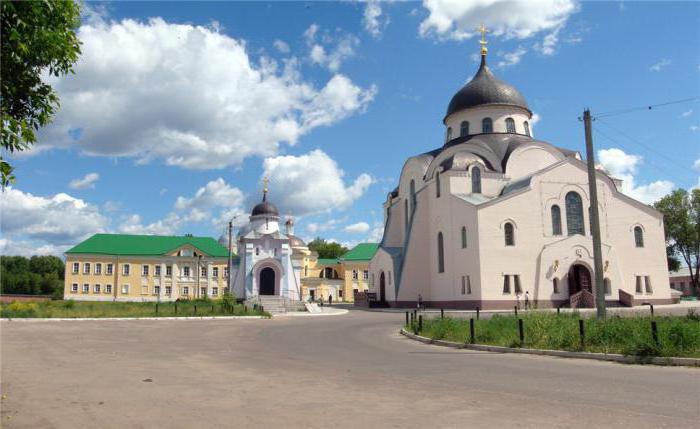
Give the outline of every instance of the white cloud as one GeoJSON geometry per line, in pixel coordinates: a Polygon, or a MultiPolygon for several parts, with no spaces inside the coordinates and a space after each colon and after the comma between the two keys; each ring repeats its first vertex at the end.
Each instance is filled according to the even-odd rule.
{"type": "Polygon", "coordinates": [[[381,241],[384,232],[384,228],[380,222],[379,224],[375,224],[368,236],[366,241],[369,242],[373,242],[377,243],[381,241]]]}
{"type": "Polygon", "coordinates": [[[420,25],[419,31],[422,36],[434,35],[441,39],[465,40],[477,34],[476,28],[482,23],[486,24],[492,35],[508,38],[524,39],[532,37],[541,32],[549,32],[538,46],[542,53],[548,55],[554,52],[554,47],[558,40],[558,34],[570,16],[579,10],[577,2],[573,0],[539,0],[508,2],[497,0],[424,0],[423,5],[430,14],[420,25]]]}
{"type": "Polygon", "coordinates": [[[688,128],[693,132],[699,131],[697,130],[700,129],[697,125],[692,125],[688,128]]]}
{"type": "Polygon", "coordinates": [[[378,0],[368,0],[365,6],[363,17],[363,24],[365,29],[372,37],[377,38],[381,37],[383,29],[389,24],[389,17],[384,16],[382,20],[383,11],[378,0]]]}
{"type": "Polygon", "coordinates": [[[693,167],[695,170],[700,171],[700,158],[696,160],[695,161],[693,167]]]}
{"type": "Polygon", "coordinates": [[[497,63],[496,67],[501,68],[509,67],[515,65],[519,63],[522,57],[527,51],[524,47],[518,47],[515,51],[502,53],[501,55],[499,52],[499,56],[504,58],[497,63]]]}
{"type": "Polygon", "coordinates": [[[288,44],[285,42],[281,40],[276,40],[273,42],[273,46],[280,52],[284,54],[288,54],[290,52],[290,48],[288,44]]]}
{"type": "Polygon", "coordinates": [[[359,46],[360,40],[355,36],[348,33],[331,33],[327,31],[320,31],[320,27],[316,24],[313,24],[305,31],[304,36],[310,49],[309,58],[312,63],[328,68],[332,72],[337,72],[344,61],[354,56],[356,48],[359,46]]]}
{"type": "Polygon", "coordinates": [[[344,172],[338,167],[337,163],[321,150],[317,149],[300,156],[282,156],[265,159],[263,164],[264,175],[270,178],[270,198],[283,210],[297,216],[309,214],[327,212],[348,207],[356,200],[362,196],[372,182],[372,178],[367,174],[362,174],[357,177],[352,184],[346,185],[343,180],[344,172]]]}
{"type": "Polygon", "coordinates": [[[363,222],[360,222],[349,225],[347,225],[344,229],[345,232],[350,233],[365,233],[369,231],[370,227],[369,223],[363,222]]]}
{"type": "Polygon", "coordinates": [[[119,227],[119,232],[127,234],[163,235],[173,235],[178,231],[182,224],[183,220],[174,213],[171,213],[165,218],[146,225],[143,224],[140,215],[135,214],[126,217],[119,227]]]}
{"type": "MultiPolygon", "coordinates": [[[[193,196],[189,198],[180,196],[175,200],[174,209],[185,222],[201,222],[209,218],[215,226],[220,227],[226,224],[235,216],[241,216],[244,212],[243,207],[245,196],[241,190],[226,183],[223,178],[218,178],[209,182],[204,186],[199,188],[193,196]],[[214,217],[212,213],[215,209],[219,209],[219,215],[214,217]]],[[[240,225],[242,218],[236,222],[240,225]]]]}
{"type": "Polygon", "coordinates": [[[563,26],[558,26],[552,31],[543,38],[542,41],[535,44],[534,48],[542,54],[548,56],[553,55],[555,52],[556,45],[559,39],[559,33],[563,26]]]}
{"type": "MultiPolygon", "coordinates": [[[[37,151],[52,147],[79,146],[84,153],[91,155],[122,156],[134,157],[141,163],[162,159],[166,164],[195,169],[221,168],[238,164],[248,156],[275,156],[280,144],[294,145],[298,139],[318,126],[331,124],[363,110],[373,98],[376,88],[364,89],[355,85],[348,77],[336,75],[320,88],[302,78],[299,62],[292,58],[281,64],[263,56],[256,64],[247,52],[245,41],[234,39],[216,31],[215,27],[171,24],[158,17],[145,22],[130,20],[106,23],[102,21],[84,24],[77,32],[83,44],[75,75],[59,78],[46,77],[57,90],[61,99],[61,106],[52,124],[41,131],[37,151]],[[328,99],[327,95],[341,81],[346,95],[354,99],[328,99]],[[324,122],[313,120],[318,116],[324,116],[324,122]]],[[[341,49],[336,58],[329,54],[328,66],[338,67],[345,54],[341,49]]]]}
{"type": "Polygon", "coordinates": [[[100,213],[98,207],[64,193],[60,193],[49,197],[36,196],[13,188],[6,188],[0,195],[0,210],[2,214],[0,225],[3,234],[8,240],[25,241],[31,240],[42,243],[42,245],[61,246],[73,245],[95,233],[104,232],[108,226],[109,220],[100,213]]]}
{"type": "Polygon", "coordinates": [[[530,120],[530,124],[533,125],[538,123],[541,119],[541,115],[540,115],[537,113],[533,113],[533,114],[530,120]]]}
{"type": "Polygon", "coordinates": [[[671,60],[665,58],[650,66],[649,70],[652,71],[658,72],[659,71],[663,68],[671,64],[671,60]]]}
{"type": "Polygon", "coordinates": [[[620,191],[635,199],[648,204],[652,203],[671,192],[675,186],[672,182],[665,180],[654,181],[645,185],[641,185],[637,186],[635,177],[638,167],[643,161],[643,157],[638,155],[628,154],[622,150],[617,148],[603,149],[598,151],[598,158],[600,163],[611,176],[623,180],[620,191]]]}
{"type": "Polygon", "coordinates": [[[54,255],[59,256],[61,255],[72,246],[68,245],[58,245],[58,246],[49,244],[37,245],[35,242],[19,240],[21,241],[9,240],[4,238],[0,238],[0,255],[9,255],[29,256],[38,255],[54,255]]]}
{"type": "Polygon", "coordinates": [[[688,117],[693,114],[693,109],[689,109],[691,110],[686,111],[681,114],[681,117],[688,117]]]}
{"type": "Polygon", "coordinates": [[[99,174],[94,172],[86,174],[83,178],[75,179],[70,182],[68,186],[72,189],[86,189],[90,188],[91,189],[95,187],[95,183],[99,180],[99,174]]]}

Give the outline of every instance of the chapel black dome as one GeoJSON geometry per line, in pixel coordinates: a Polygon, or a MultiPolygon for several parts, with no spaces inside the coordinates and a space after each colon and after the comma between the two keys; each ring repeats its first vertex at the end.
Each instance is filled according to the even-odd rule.
{"type": "Polygon", "coordinates": [[[267,197],[267,190],[265,189],[263,196],[262,202],[257,204],[252,211],[252,216],[262,215],[275,216],[279,217],[279,212],[277,208],[274,204],[267,202],[266,195],[267,197]]]}
{"type": "Polygon", "coordinates": [[[507,105],[519,107],[525,109],[530,112],[528,105],[523,96],[519,91],[512,86],[498,79],[491,71],[486,63],[485,55],[481,56],[481,64],[475,76],[453,96],[448,106],[446,117],[461,110],[482,105],[507,105]]]}

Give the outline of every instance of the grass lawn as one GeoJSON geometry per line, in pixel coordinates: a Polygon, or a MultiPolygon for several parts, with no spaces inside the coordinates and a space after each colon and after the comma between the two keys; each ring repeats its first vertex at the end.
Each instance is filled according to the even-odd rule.
{"type": "MultiPolygon", "coordinates": [[[[700,316],[691,312],[686,316],[652,317],[635,317],[625,318],[614,316],[602,321],[593,318],[584,320],[585,342],[581,344],[579,332],[579,317],[576,313],[560,314],[545,312],[532,312],[519,315],[523,321],[524,331],[524,343],[519,340],[518,317],[511,315],[496,315],[487,320],[475,320],[475,343],[509,347],[613,353],[642,356],[687,357],[700,358],[700,316]],[[658,335],[658,345],[652,337],[651,320],[656,320],[658,335]]],[[[470,331],[469,320],[448,318],[443,319],[437,318],[423,320],[423,329],[418,334],[430,338],[464,343],[470,341],[470,331]]],[[[411,327],[405,328],[412,332],[411,327]]]]}
{"type": "Polygon", "coordinates": [[[162,302],[158,304],[158,310],[156,314],[156,302],[111,302],[65,301],[21,302],[2,303],[0,314],[2,318],[97,318],[120,317],[175,317],[198,316],[244,316],[269,316],[269,314],[248,308],[246,312],[244,306],[240,304],[233,305],[228,301],[222,300],[195,300],[175,302],[162,302]]]}

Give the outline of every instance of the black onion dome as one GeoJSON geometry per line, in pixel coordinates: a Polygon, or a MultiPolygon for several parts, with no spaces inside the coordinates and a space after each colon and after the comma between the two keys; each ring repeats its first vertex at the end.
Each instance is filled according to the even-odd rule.
{"type": "Polygon", "coordinates": [[[279,217],[279,211],[275,205],[266,201],[267,190],[265,190],[263,196],[262,202],[258,204],[253,208],[252,212],[252,216],[262,215],[275,216],[279,217]]]}
{"type": "Polygon", "coordinates": [[[491,71],[486,63],[485,56],[482,55],[480,67],[475,76],[452,97],[447,110],[446,117],[458,111],[476,106],[493,104],[500,105],[509,105],[519,107],[530,111],[529,107],[522,94],[512,86],[498,79],[491,71]]]}

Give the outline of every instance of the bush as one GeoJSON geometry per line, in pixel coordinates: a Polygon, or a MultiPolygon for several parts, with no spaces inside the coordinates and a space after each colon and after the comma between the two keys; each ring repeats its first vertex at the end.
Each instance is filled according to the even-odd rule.
{"type": "Polygon", "coordinates": [[[7,305],[3,305],[2,310],[2,317],[9,318],[22,318],[35,317],[37,313],[38,304],[31,302],[26,302],[14,301],[7,305]]]}

